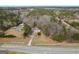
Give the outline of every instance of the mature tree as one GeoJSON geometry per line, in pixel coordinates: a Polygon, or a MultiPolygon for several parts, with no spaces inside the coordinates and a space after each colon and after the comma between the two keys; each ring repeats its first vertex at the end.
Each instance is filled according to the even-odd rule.
{"type": "Polygon", "coordinates": [[[30,34],[32,33],[31,28],[31,27],[26,24],[24,24],[23,30],[23,34],[24,38],[30,34]]]}
{"type": "Polygon", "coordinates": [[[18,15],[14,13],[9,12],[9,9],[8,11],[4,10],[0,10],[0,30],[5,31],[11,27],[16,26],[22,22],[19,20],[19,19],[18,15]]]}

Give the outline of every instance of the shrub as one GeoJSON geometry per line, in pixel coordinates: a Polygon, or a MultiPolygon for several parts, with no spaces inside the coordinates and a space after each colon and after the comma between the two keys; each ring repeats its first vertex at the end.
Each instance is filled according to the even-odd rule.
{"type": "Polygon", "coordinates": [[[79,33],[76,33],[72,35],[72,39],[77,40],[79,40],[79,33]]]}
{"type": "Polygon", "coordinates": [[[0,38],[13,38],[17,36],[11,35],[0,34],[0,38]]]}
{"type": "Polygon", "coordinates": [[[41,32],[36,33],[40,36],[41,34],[41,32]]]}
{"type": "Polygon", "coordinates": [[[75,27],[79,26],[79,23],[77,22],[72,22],[71,25],[75,27]]]}
{"type": "Polygon", "coordinates": [[[0,36],[1,38],[5,36],[4,32],[3,34],[0,34],[0,36]]]}
{"type": "Polygon", "coordinates": [[[52,39],[56,41],[61,42],[65,40],[65,36],[60,34],[58,35],[52,36],[52,39]]]}
{"type": "Polygon", "coordinates": [[[13,38],[17,36],[12,35],[5,35],[4,37],[9,38],[13,38]]]}

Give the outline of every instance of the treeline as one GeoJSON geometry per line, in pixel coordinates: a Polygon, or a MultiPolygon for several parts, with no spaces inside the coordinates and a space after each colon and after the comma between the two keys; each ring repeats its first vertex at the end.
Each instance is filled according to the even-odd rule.
{"type": "MultiPolygon", "coordinates": [[[[36,21],[33,23],[37,24],[37,27],[41,29],[43,33],[52,39],[57,41],[60,42],[65,41],[72,42],[74,40],[78,40],[79,38],[79,33],[77,33],[70,30],[72,29],[67,29],[65,25],[62,24],[61,20],[65,20],[66,21],[74,19],[72,20],[77,19],[79,19],[75,16],[77,15],[78,16],[79,15],[79,11],[74,9],[73,11],[73,9],[71,10],[65,9],[67,10],[63,9],[62,11],[62,7],[60,10],[54,9],[42,9],[38,8],[37,10],[37,8],[33,10],[27,15],[28,16],[26,17],[31,16],[31,18],[35,17],[35,18],[31,20],[37,19],[39,21],[34,20],[36,21]],[[41,17],[43,16],[45,15],[50,16],[51,16],[50,19],[48,19],[48,23],[46,24],[43,23],[47,22],[47,20],[46,20],[41,17]],[[41,19],[42,23],[40,21],[40,24],[38,24],[40,20],[40,17],[42,20],[41,19]],[[60,21],[58,21],[59,18],[60,21]]],[[[77,23],[74,22],[68,25],[74,26],[75,29],[75,26],[79,27],[78,23],[77,23]]]]}
{"type": "Polygon", "coordinates": [[[18,20],[21,19],[18,17],[20,16],[15,13],[11,12],[7,10],[0,10],[0,30],[5,31],[11,27],[18,25],[18,24],[22,22],[18,20]]]}

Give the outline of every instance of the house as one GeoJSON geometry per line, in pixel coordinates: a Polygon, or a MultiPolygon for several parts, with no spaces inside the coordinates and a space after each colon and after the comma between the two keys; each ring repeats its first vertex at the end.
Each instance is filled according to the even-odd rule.
{"type": "Polygon", "coordinates": [[[35,27],[33,28],[32,29],[33,33],[38,33],[42,31],[39,29],[40,28],[35,27]]]}
{"type": "Polygon", "coordinates": [[[13,27],[9,29],[4,33],[14,35],[17,37],[22,37],[23,36],[23,32],[22,29],[24,25],[22,24],[18,25],[20,26],[13,27]]]}

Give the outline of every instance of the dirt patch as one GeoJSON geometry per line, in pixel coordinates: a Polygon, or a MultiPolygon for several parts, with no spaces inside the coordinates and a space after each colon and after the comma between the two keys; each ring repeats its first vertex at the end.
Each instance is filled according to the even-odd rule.
{"type": "Polygon", "coordinates": [[[29,38],[24,39],[20,38],[0,38],[0,43],[26,43],[27,44],[29,40],[29,38]]]}
{"type": "Polygon", "coordinates": [[[52,44],[56,42],[51,39],[47,37],[42,33],[41,36],[37,37],[32,41],[32,45],[39,44],[52,44]]]}

